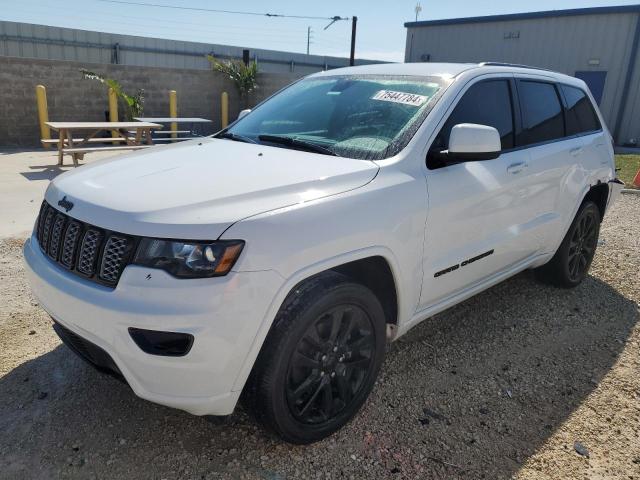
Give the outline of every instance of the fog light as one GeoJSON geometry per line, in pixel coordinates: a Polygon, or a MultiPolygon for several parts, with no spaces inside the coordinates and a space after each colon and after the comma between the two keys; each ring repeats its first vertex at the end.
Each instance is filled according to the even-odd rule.
{"type": "Polygon", "coordinates": [[[186,355],[190,350],[194,341],[193,335],[184,333],[159,331],[134,328],[129,328],[128,330],[131,337],[141,350],[149,354],[163,356],[172,356],[176,357],[186,355]]]}

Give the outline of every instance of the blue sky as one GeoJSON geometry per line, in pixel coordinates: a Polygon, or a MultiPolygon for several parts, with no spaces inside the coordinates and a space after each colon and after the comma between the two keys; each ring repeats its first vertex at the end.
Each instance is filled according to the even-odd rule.
{"type": "MultiPolygon", "coordinates": [[[[105,3],[99,0],[5,0],[0,2],[0,20],[7,20],[144,36],[148,36],[298,52],[306,52],[307,27],[312,26],[311,54],[348,56],[351,25],[346,21],[337,22],[328,29],[322,30],[329,21],[317,20],[274,18],[170,9],[155,7],[105,3]]],[[[357,57],[395,61],[402,61],[404,56],[405,34],[404,22],[414,20],[416,0],[389,0],[385,2],[370,0],[324,0],[320,2],[275,0],[264,1],[148,0],[130,0],[137,2],[189,7],[309,16],[331,17],[336,15],[347,17],[358,16],[357,57]]],[[[632,4],[638,1],[542,0],[530,1],[496,0],[488,2],[454,0],[438,1],[422,0],[421,20],[598,6],[632,4]]]]}

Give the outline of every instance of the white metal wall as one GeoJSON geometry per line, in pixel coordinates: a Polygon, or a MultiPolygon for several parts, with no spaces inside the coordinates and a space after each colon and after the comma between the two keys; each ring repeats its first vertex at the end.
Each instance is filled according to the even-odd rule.
{"type": "MultiPolygon", "coordinates": [[[[408,27],[407,34],[405,61],[410,62],[428,61],[467,62],[495,61],[524,64],[546,68],[572,75],[577,71],[608,71],[600,107],[610,129],[614,129],[631,51],[638,13],[611,13],[606,14],[552,17],[489,22],[408,27]]],[[[634,78],[627,100],[628,104],[618,137],[623,142],[631,138],[640,139],[640,57],[636,61],[634,78]]]]}
{"type": "MultiPolygon", "coordinates": [[[[118,64],[152,67],[184,68],[191,69],[210,69],[209,63],[204,56],[209,53],[224,57],[242,58],[242,47],[219,45],[116,34],[4,21],[0,21],[0,55],[7,56],[56,60],[65,60],[92,63],[115,63],[114,52],[114,45],[119,44],[118,64]]],[[[296,72],[302,74],[311,73],[328,68],[348,66],[349,58],[332,57],[258,49],[250,49],[250,56],[258,60],[260,71],[270,73],[296,72]]],[[[356,64],[379,63],[372,60],[356,60],[356,64]]]]}

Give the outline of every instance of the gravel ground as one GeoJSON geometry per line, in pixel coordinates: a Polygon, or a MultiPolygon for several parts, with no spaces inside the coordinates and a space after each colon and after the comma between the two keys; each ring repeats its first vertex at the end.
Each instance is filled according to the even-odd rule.
{"type": "Polygon", "coordinates": [[[601,244],[589,278],[579,287],[569,292],[539,285],[528,271],[421,324],[390,347],[383,371],[365,408],[350,425],[327,440],[308,447],[293,447],[266,436],[240,409],[224,422],[214,422],[137,399],[126,385],[94,371],[61,345],[25,283],[20,250],[22,240],[0,240],[0,433],[0,478],[245,478],[256,479],[341,478],[593,478],[640,479],[640,227],[640,196],[625,195],[608,215],[601,231],[601,244]]]}

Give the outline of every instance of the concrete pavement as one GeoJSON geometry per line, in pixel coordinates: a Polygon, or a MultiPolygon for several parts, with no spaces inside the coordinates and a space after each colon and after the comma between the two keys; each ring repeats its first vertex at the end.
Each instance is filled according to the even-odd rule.
{"type": "MultiPolygon", "coordinates": [[[[0,238],[17,237],[25,237],[32,229],[45,191],[50,181],[58,175],[74,168],[70,157],[65,157],[65,164],[61,167],[57,166],[57,154],[55,149],[40,149],[28,150],[0,149],[0,238]]],[[[118,152],[96,152],[86,155],[85,160],[80,163],[83,164],[116,155],[118,152]]]]}

